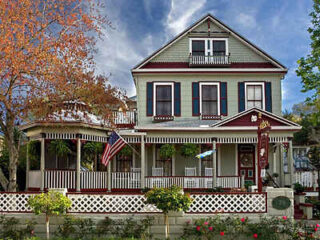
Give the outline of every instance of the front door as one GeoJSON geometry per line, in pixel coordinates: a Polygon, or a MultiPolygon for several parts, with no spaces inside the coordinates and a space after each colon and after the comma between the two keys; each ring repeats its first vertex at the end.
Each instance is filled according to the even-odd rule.
{"type": "Polygon", "coordinates": [[[238,145],[238,166],[239,174],[240,176],[244,176],[245,180],[245,183],[248,183],[255,184],[255,146],[253,145],[245,144],[241,145],[238,145]]]}

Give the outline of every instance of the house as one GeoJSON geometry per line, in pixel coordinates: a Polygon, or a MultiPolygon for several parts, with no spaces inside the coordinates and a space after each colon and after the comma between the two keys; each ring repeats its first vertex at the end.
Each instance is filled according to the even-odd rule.
{"type": "Polygon", "coordinates": [[[133,99],[134,110],[126,112],[115,112],[115,118],[119,128],[119,134],[135,149],[129,154],[118,154],[106,169],[100,165],[97,171],[81,171],[81,145],[86,141],[106,142],[110,133],[110,129],[101,125],[98,119],[88,121],[87,119],[64,121],[55,119],[50,122],[36,121],[22,127],[30,139],[39,139],[41,143],[41,152],[40,169],[31,170],[27,163],[27,189],[39,189],[62,187],[78,191],[131,191],[154,187],[168,187],[172,185],[178,185],[186,189],[194,189],[199,190],[220,187],[228,189],[239,188],[249,185],[258,185],[260,177],[279,173],[279,178],[275,180],[279,186],[290,186],[294,183],[293,166],[292,137],[294,132],[300,130],[300,125],[282,118],[281,82],[287,72],[287,68],[278,61],[209,13],[138,64],[131,70],[136,89],[137,96],[133,99]],[[74,159],[74,164],[60,169],[52,157],[48,157],[46,141],[54,139],[74,140],[77,155],[74,159]],[[268,141],[266,147],[268,159],[263,167],[258,162],[258,126],[262,120],[270,125],[268,141]],[[184,156],[182,149],[186,146],[194,146],[198,149],[197,154],[212,150],[213,154],[199,159],[194,156],[184,156]],[[164,146],[174,151],[172,155],[163,157],[164,146]],[[288,170],[284,171],[284,158],[288,163],[288,170]]]}

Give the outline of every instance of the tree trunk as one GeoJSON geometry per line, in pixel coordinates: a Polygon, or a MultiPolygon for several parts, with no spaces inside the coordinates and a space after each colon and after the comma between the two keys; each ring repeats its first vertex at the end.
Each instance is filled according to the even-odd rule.
{"type": "Polygon", "coordinates": [[[169,223],[168,214],[164,214],[165,229],[165,238],[168,239],[169,239],[169,223]]]}
{"type": "Polygon", "coordinates": [[[5,138],[7,145],[9,153],[9,164],[8,168],[9,174],[9,182],[7,191],[14,192],[16,192],[17,184],[17,171],[19,152],[19,148],[18,150],[19,144],[19,140],[17,144],[14,138],[14,126],[7,122],[7,128],[5,132],[5,138]]]}
{"type": "Polygon", "coordinates": [[[50,216],[46,215],[46,239],[49,239],[50,237],[50,230],[49,217],[50,216]]]}

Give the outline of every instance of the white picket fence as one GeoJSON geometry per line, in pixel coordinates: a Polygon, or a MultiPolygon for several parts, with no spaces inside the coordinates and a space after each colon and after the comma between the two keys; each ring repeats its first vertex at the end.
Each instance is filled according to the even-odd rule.
{"type": "MultiPolygon", "coordinates": [[[[187,189],[197,189],[197,188],[201,189],[205,189],[212,188],[212,177],[184,176],[176,176],[162,177],[156,176],[158,177],[146,177],[146,186],[149,188],[158,187],[163,187],[167,188],[172,186],[174,185],[187,189]]],[[[240,188],[241,186],[241,177],[237,176],[226,176],[222,177],[217,177],[217,186],[225,188],[240,188]]]]}
{"type": "Polygon", "coordinates": [[[318,175],[316,171],[296,171],[294,174],[295,179],[295,183],[299,183],[305,187],[312,187],[317,188],[318,186],[318,175]]]}

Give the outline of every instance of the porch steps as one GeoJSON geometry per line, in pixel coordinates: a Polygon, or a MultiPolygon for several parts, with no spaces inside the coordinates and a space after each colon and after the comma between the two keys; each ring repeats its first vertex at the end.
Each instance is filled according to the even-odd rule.
{"type": "Polygon", "coordinates": [[[295,205],[294,208],[294,219],[303,219],[304,217],[304,216],[303,209],[302,211],[299,207],[299,205],[295,205]]]}

